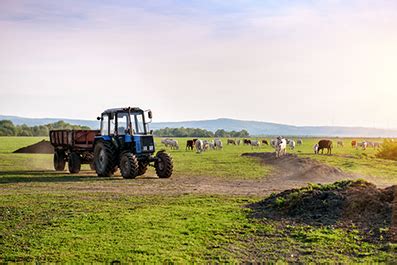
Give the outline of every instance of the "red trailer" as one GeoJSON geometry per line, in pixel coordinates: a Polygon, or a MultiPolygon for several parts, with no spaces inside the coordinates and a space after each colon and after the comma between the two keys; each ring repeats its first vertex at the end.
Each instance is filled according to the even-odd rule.
{"type": "Polygon", "coordinates": [[[80,170],[82,164],[90,164],[91,169],[94,169],[93,165],[94,151],[94,142],[95,136],[100,135],[100,130],[51,130],[50,133],[50,141],[54,148],[54,166],[55,170],[60,171],[64,171],[66,162],[68,162],[68,166],[70,173],[78,173],[80,170]]]}

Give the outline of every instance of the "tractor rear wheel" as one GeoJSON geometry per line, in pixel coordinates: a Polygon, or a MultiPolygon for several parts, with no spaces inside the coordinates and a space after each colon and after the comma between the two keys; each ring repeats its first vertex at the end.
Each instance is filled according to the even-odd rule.
{"type": "Polygon", "coordinates": [[[138,176],[140,176],[146,173],[148,166],[148,164],[144,162],[138,162],[139,166],[138,172],[138,176]]]}
{"type": "Polygon", "coordinates": [[[157,176],[160,178],[167,178],[171,177],[173,170],[173,162],[172,157],[168,154],[164,152],[158,152],[156,157],[157,159],[154,164],[157,176]]]}
{"type": "Polygon", "coordinates": [[[68,164],[69,172],[73,174],[74,173],[79,173],[81,168],[81,160],[80,155],[74,152],[73,152],[69,154],[68,164]]]}
{"type": "Polygon", "coordinates": [[[138,176],[139,170],[140,169],[139,164],[137,158],[133,154],[129,152],[126,152],[121,155],[120,160],[120,164],[119,166],[121,174],[125,179],[132,179],[138,176]]]}
{"type": "Polygon", "coordinates": [[[53,159],[54,169],[57,171],[64,171],[66,162],[65,159],[65,154],[63,150],[55,150],[53,159]]]}
{"type": "Polygon", "coordinates": [[[99,141],[95,146],[94,151],[94,166],[97,174],[101,177],[111,177],[115,171],[116,163],[115,161],[116,157],[116,153],[113,144],[110,142],[99,141]]]}

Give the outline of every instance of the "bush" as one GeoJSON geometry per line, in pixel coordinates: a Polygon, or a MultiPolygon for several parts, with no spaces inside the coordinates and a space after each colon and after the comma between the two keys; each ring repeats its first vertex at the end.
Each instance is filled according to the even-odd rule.
{"type": "Polygon", "coordinates": [[[388,140],[386,139],[379,150],[376,155],[376,157],[384,159],[397,160],[397,142],[395,142],[392,140],[388,140]]]}

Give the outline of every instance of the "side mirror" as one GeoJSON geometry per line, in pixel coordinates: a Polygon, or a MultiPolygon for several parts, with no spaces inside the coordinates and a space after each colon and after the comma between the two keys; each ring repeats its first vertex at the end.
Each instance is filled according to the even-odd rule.
{"type": "Polygon", "coordinates": [[[98,121],[101,120],[101,117],[98,116],[97,119],[98,121]]]}
{"type": "Polygon", "coordinates": [[[152,111],[150,109],[148,112],[148,116],[151,120],[152,118],[152,111]]]}

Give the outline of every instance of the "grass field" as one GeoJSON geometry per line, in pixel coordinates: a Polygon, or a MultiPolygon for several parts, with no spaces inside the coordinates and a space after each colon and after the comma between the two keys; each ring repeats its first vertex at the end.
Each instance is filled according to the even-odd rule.
{"type": "MultiPolygon", "coordinates": [[[[0,261],[39,262],[88,262],[92,261],[107,262],[117,261],[126,262],[200,262],[284,261],[303,262],[397,262],[397,245],[381,241],[377,243],[366,242],[355,227],[345,229],[297,224],[293,225],[274,220],[252,218],[250,209],[246,206],[264,198],[254,195],[250,196],[189,193],[181,192],[177,194],[157,193],[136,195],[132,193],[133,189],[139,189],[142,182],[161,183],[166,186],[174,181],[203,176],[225,181],[230,179],[255,181],[264,178],[273,171],[271,167],[262,165],[256,160],[239,156],[245,152],[258,151],[246,146],[225,146],[223,151],[211,151],[200,154],[184,151],[184,139],[179,139],[181,150],[171,151],[175,164],[175,175],[167,183],[154,179],[145,180],[99,179],[87,170],[77,175],[70,175],[66,172],[56,173],[52,170],[52,155],[12,154],[12,150],[37,142],[43,138],[2,137],[0,141],[0,261]]],[[[304,139],[304,145],[293,152],[299,155],[307,156],[338,167],[349,172],[375,177],[397,185],[397,163],[374,158],[375,150],[365,151],[352,149],[347,143],[351,140],[345,140],[346,148],[334,149],[335,156],[313,156],[311,148],[316,139],[304,139]]],[[[262,147],[260,151],[271,151],[271,147],[262,147]]],[[[157,138],[158,148],[162,147],[157,138]]]]}

